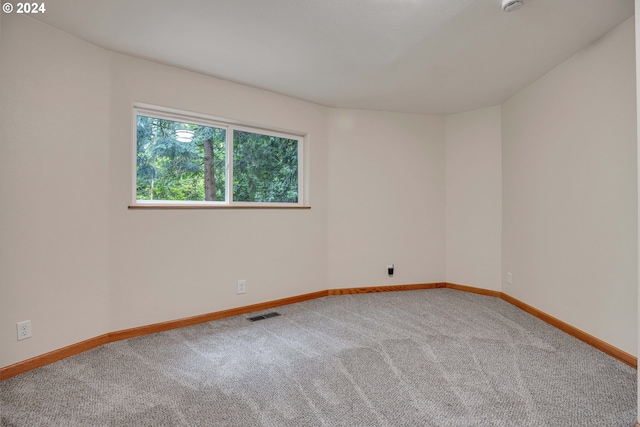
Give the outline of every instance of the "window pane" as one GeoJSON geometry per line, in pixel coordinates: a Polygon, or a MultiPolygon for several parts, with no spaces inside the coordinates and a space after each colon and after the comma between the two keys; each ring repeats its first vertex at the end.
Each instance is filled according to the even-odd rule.
{"type": "Polygon", "coordinates": [[[233,200],[244,202],[275,202],[298,203],[298,140],[235,130],[233,144],[233,200]]]}
{"type": "Polygon", "coordinates": [[[226,130],[222,129],[137,115],[137,152],[136,179],[137,183],[136,198],[140,200],[216,201],[225,201],[225,172],[226,130]]]}

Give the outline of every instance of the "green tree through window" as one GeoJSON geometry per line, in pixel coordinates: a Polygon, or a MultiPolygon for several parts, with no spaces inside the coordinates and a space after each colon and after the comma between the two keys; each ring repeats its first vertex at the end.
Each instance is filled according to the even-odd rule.
{"type": "Polygon", "coordinates": [[[298,202],[298,140],[289,139],[249,132],[235,130],[233,147],[234,163],[233,201],[254,202],[298,202]]]}
{"type": "MultiPolygon", "coordinates": [[[[208,124],[208,120],[194,120],[196,123],[136,114],[136,201],[168,201],[238,203],[242,204],[269,203],[299,204],[300,194],[301,137],[288,137],[275,132],[257,131],[229,124],[211,125],[195,124],[198,122],[208,124]],[[228,161],[231,167],[227,168],[228,161]]],[[[174,115],[158,114],[169,118],[174,115]]]]}
{"type": "Polygon", "coordinates": [[[137,200],[146,200],[225,201],[225,129],[178,122],[137,115],[137,200]]]}

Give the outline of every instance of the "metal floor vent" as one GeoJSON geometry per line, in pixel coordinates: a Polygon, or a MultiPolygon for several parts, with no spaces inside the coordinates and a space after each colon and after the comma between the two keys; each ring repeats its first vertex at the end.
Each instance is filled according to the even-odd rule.
{"type": "Polygon", "coordinates": [[[248,318],[248,320],[252,321],[253,322],[257,321],[274,317],[280,316],[282,314],[275,312],[269,312],[271,313],[266,313],[266,314],[248,318]]]}

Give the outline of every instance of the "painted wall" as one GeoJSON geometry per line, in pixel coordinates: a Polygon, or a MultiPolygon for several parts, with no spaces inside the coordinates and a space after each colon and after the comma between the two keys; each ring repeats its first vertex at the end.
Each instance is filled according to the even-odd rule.
{"type": "Polygon", "coordinates": [[[330,287],[444,281],[444,119],[440,117],[336,110],[147,61],[108,52],[32,20],[12,15],[2,23],[3,94],[2,193],[3,198],[0,363],[1,367],[108,332],[311,292],[330,287]],[[308,133],[309,210],[130,210],[134,172],[131,106],[136,101],[308,133]],[[33,338],[16,342],[15,322],[28,319],[33,320],[33,338]],[[363,252],[353,266],[343,264],[342,248],[363,252]],[[385,268],[389,261],[399,265],[395,279],[387,279],[385,268]],[[236,296],[236,280],[247,279],[247,294],[236,296]],[[373,242],[364,234],[354,235],[349,228],[372,230],[373,242]],[[344,192],[354,183],[363,184],[356,193],[344,192]],[[378,260],[370,258],[370,250],[379,252],[378,260]],[[329,200],[330,187],[337,195],[329,200]],[[336,140],[329,146],[330,132],[336,140]]]}
{"type": "Polygon", "coordinates": [[[108,52],[27,18],[12,15],[2,18],[2,137],[0,162],[1,228],[0,367],[111,331],[326,289],[327,135],[327,109],[316,105],[173,68],[108,52]],[[308,133],[310,210],[205,210],[153,211],[127,210],[132,198],[133,177],[132,104],[134,100],[308,133]],[[33,323],[33,337],[17,343],[15,323],[29,318],[33,323]],[[247,279],[247,294],[236,296],[236,280],[247,279]]]}
{"type": "Polygon", "coordinates": [[[0,55],[0,367],[105,333],[109,328],[109,271],[107,242],[108,204],[109,95],[111,90],[109,55],[75,38],[31,20],[4,14],[2,21],[0,55]],[[16,342],[16,321],[32,320],[33,338],[16,342]]]}
{"type": "MultiPolygon", "coordinates": [[[[635,44],[636,74],[636,115],[637,145],[636,153],[637,155],[637,165],[640,165],[640,22],[635,19],[635,44]]],[[[640,414],[640,375],[639,373],[637,384],[638,382],[638,397],[637,414],[640,414]]],[[[640,194],[637,195],[638,209],[638,223],[640,226],[640,194]]],[[[640,0],[635,0],[635,9],[636,11],[640,10],[640,0]]],[[[638,190],[640,193],[640,169],[637,174],[638,190]]],[[[636,259],[637,265],[640,266],[640,252],[639,254],[639,258],[636,259]]],[[[638,288],[640,289],[640,275],[637,279],[638,288]]],[[[639,229],[638,240],[638,244],[640,248],[640,231],[639,229]]],[[[637,345],[640,345],[640,337],[637,337],[637,345]]],[[[640,307],[640,300],[637,300],[637,307],[640,307]]],[[[638,331],[640,334],[640,324],[638,324],[638,331]]],[[[637,353],[635,354],[640,354],[640,347],[637,353]]],[[[638,297],[640,298],[640,292],[638,292],[638,297]]],[[[640,315],[637,321],[640,322],[640,315]]]]}
{"type": "Polygon", "coordinates": [[[444,117],[341,109],[332,109],[329,114],[329,162],[328,185],[330,196],[328,218],[328,288],[334,288],[440,282],[445,280],[445,148],[444,117]],[[386,267],[389,263],[395,265],[394,277],[388,277],[386,267]]]}
{"type": "Polygon", "coordinates": [[[502,201],[501,124],[501,110],[500,105],[468,112],[446,116],[446,282],[459,284],[500,291],[501,287],[502,201]]]}
{"type": "Polygon", "coordinates": [[[634,22],[631,18],[590,46],[583,50],[502,105],[503,225],[503,280],[507,272],[513,272],[513,284],[504,286],[502,291],[632,354],[637,354],[637,308],[638,274],[636,134],[636,114],[635,79],[634,22]]]}
{"type": "Polygon", "coordinates": [[[326,289],[327,135],[327,109],[290,98],[122,55],[114,55],[111,106],[112,131],[109,158],[110,193],[109,197],[111,288],[111,329],[116,330],[292,296],[326,289]],[[131,189],[134,171],[131,136],[132,122],[131,105],[136,101],[186,110],[309,134],[310,210],[126,210],[131,200],[131,189]],[[247,279],[247,294],[236,295],[238,279],[247,279]]]}
{"type": "Polygon", "coordinates": [[[514,273],[514,285],[502,287],[505,292],[636,355],[637,325],[637,247],[636,120],[633,61],[633,23],[629,21],[500,106],[447,117],[331,109],[193,73],[105,51],[18,14],[2,16],[0,66],[0,367],[111,331],[331,288],[448,281],[500,290],[499,269],[514,273]],[[310,210],[213,210],[167,211],[129,210],[134,172],[131,105],[138,101],[309,133],[310,210]],[[16,342],[15,322],[32,319],[34,338],[16,342]],[[247,294],[238,297],[235,292],[237,279],[247,279],[247,294]],[[397,273],[389,279],[386,264],[395,263],[397,273]],[[502,195],[498,192],[500,165],[502,169],[502,195]],[[500,252],[500,213],[502,217],[502,258],[500,252]],[[501,127],[503,152],[498,151],[501,127]]]}

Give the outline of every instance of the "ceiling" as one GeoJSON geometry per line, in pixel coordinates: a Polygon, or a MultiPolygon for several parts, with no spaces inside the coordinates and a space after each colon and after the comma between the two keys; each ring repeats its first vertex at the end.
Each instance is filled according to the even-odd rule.
{"type": "Polygon", "coordinates": [[[39,20],[104,48],[264,89],[327,106],[420,113],[449,114],[499,104],[634,14],[632,0],[527,0],[521,9],[508,13],[502,12],[499,0],[55,0],[47,2],[47,12],[37,16],[39,20]]]}

